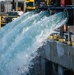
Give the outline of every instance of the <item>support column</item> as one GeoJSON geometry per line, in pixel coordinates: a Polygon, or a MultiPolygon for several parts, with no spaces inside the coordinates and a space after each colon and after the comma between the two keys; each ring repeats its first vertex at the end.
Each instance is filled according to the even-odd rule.
{"type": "Polygon", "coordinates": [[[42,70],[42,75],[45,75],[45,59],[41,58],[41,62],[42,70]]]}
{"type": "Polygon", "coordinates": [[[52,75],[58,75],[58,65],[54,63],[52,65],[52,75]]]}
{"type": "Polygon", "coordinates": [[[26,4],[25,0],[24,1],[24,13],[26,10],[26,4]]]}
{"type": "Polygon", "coordinates": [[[16,11],[18,11],[18,0],[16,0],[16,11]]]}
{"type": "Polygon", "coordinates": [[[68,33],[68,41],[71,41],[71,34],[73,33],[69,32],[68,33]]]}
{"type": "Polygon", "coordinates": [[[52,62],[51,62],[48,60],[46,60],[45,65],[45,75],[53,75],[53,69],[52,62]]]}
{"type": "Polygon", "coordinates": [[[64,27],[62,27],[64,26],[60,27],[60,37],[63,38],[64,36],[64,27]]]}
{"type": "Polygon", "coordinates": [[[58,65],[58,75],[64,75],[64,70],[62,66],[58,65]]]}
{"type": "Polygon", "coordinates": [[[64,71],[64,75],[74,75],[74,74],[73,70],[72,70],[65,68],[64,71]]]}

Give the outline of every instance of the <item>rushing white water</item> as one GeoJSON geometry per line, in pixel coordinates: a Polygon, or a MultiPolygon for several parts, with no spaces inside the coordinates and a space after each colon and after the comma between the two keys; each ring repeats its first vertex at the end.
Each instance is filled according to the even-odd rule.
{"type": "MultiPolygon", "coordinates": [[[[28,17],[20,23],[17,24],[19,25],[13,27],[12,25],[11,30],[10,32],[9,28],[10,28],[9,25],[11,24],[11,23],[8,25],[8,27],[7,27],[3,28],[4,32],[6,29],[7,28],[8,32],[3,35],[0,33],[0,37],[2,35],[2,37],[0,41],[1,41],[0,44],[0,75],[26,75],[27,72],[28,74],[29,68],[28,70],[29,65],[33,64],[30,61],[35,57],[37,53],[36,52],[39,47],[42,46],[44,41],[46,41],[47,37],[48,39],[49,34],[53,32],[53,30],[61,26],[66,23],[67,19],[67,17],[65,13],[66,12],[61,12],[57,14],[53,15],[49,17],[46,15],[49,13],[45,12],[40,12],[42,13],[32,15],[30,19],[30,17],[28,17]]],[[[12,22],[14,25],[14,21],[12,22]]],[[[15,23],[17,21],[16,19],[15,23]]],[[[19,20],[20,21],[22,18],[19,20]]]]}
{"type": "Polygon", "coordinates": [[[11,32],[6,33],[2,39],[0,39],[0,43],[1,49],[0,51],[3,52],[5,52],[12,43],[12,42],[16,41],[14,40],[20,36],[22,36],[22,32],[24,31],[25,33],[30,27],[30,25],[31,27],[33,23],[33,26],[36,22],[40,21],[43,17],[48,16],[48,12],[46,11],[42,12],[41,12],[37,14],[32,15],[32,16],[27,18],[26,20],[22,21],[19,25],[15,26],[14,30],[9,31],[11,32]],[[13,32],[16,31],[16,33],[13,32]],[[22,26],[21,27],[21,25],[22,25],[22,26]],[[17,29],[18,29],[18,30],[17,31],[17,29]],[[13,35],[12,36],[12,34],[13,34],[13,35]]]}
{"type": "Polygon", "coordinates": [[[8,23],[5,27],[0,30],[0,36],[1,34],[0,38],[2,38],[4,34],[8,34],[6,33],[11,31],[12,29],[13,31],[13,28],[20,24],[21,22],[22,24],[22,21],[26,20],[26,18],[30,17],[35,14],[36,14],[36,11],[31,11],[33,12],[28,12],[24,14],[23,15],[12,22],[8,23]]]}

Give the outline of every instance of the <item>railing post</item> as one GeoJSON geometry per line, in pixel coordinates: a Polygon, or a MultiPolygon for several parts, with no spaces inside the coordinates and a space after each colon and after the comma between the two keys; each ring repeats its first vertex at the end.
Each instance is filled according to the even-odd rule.
{"type": "Polygon", "coordinates": [[[1,28],[1,15],[0,17],[0,30],[1,28]]]}

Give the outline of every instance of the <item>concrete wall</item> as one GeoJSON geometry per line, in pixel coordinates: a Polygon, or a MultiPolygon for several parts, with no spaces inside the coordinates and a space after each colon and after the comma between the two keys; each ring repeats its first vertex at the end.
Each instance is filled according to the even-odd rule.
{"type": "Polygon", "coordinates": [[[72,69],[74,72],[74,47],[70,46],[69,46],[66,44],[61,43],[53,41],[49,41],[51,40],[47,41],[47,43],[46,44],[42,46],[41,51],[41,57],[47,59],[48,59],[48,60],[60,65],[69,69],[72,69]]]}

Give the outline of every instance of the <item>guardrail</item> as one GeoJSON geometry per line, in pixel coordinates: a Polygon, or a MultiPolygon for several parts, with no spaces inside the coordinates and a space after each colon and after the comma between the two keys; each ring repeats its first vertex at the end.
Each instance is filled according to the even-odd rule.
{"type": "Polygon", "coordinates": [[[8,23],[10,22],[5,19],[10,18],[11,18],[13,22],[14,18],[20,17],[18,16],[0,16],[0,30],[1,28],[1,27],[7,24],[8,23]]]}
{"type": "Polygon", "coordinates": [[[66,32],[66,33],[64,33],[64,37],[62,38],[60,37],[60,34],[57,33],[53,33],[48,37],[50,40],[53,40],[58,42],[60,42],[71,46],[74,46],[74,40],[72,40],[72,38],[74,38],[74,34],[70,32],[66,32]],[[66,37],[66,36],[68,36],[66,37]],[[73,35],[73,36],[72,36],[73,35]],[[70,40],[71,39],[71,40],[70,40]]]}

